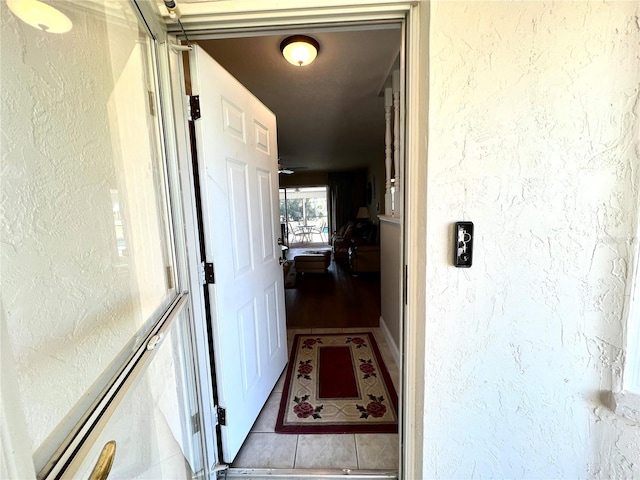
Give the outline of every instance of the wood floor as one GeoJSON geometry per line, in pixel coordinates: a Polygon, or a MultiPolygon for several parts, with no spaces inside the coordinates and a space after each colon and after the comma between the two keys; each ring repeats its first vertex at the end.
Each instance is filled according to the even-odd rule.
{"type": "MultiPolygon", "coordinates": [[[[296,287],[285,289],[287,324],[288,328],[330,328],[375,327],[379,325],[380,311],[380,274],[362,274],[352,277],[347,261],[336,261],[332,258],[328,274],[298,274],[296,287]]],[[[291,248],[287,253],[287,258],[291,259],[309,248],[291,248]]],[[[315,245],[313,249],[320,249],[315,245]]]]}

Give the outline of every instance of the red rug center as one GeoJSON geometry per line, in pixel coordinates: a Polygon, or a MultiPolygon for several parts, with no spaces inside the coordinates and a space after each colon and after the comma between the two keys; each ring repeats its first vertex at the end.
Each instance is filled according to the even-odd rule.
{"type": "Polygon", "coordinates": [[[319,348],[319,375],[318,398],[353,398],[358,397],[358,387],[352,359],[350,346],[328,346],[319,348]]]}

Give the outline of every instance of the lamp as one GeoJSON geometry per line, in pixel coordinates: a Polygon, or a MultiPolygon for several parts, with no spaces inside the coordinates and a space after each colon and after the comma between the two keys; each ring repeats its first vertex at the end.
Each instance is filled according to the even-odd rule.
{"type": "Polygon", "coordinates": [[[31,26],[45,32],[54,33],[65,33],[71,30],[72,26],[71,20],[61,12],[53,7],[37,0],[7,0],[7,5],[12,12],[21,20],[31,26]]]}
{"type": "Polygon", "coordinates": [[[286,38],[281,42],[280,47],[282,54],[287,61],[296,66],[306,66],[314,61],[319,51],[319,44],[317,41],[310,37],[302,35],[295,35],[286,38]]]}
{"type": "Polygon", "coordinates": [[[362,206],[364,207],[360,207],[357,214],[356,219],[369,219],[370,217],[368,209],[366,206],[362,206]]]}

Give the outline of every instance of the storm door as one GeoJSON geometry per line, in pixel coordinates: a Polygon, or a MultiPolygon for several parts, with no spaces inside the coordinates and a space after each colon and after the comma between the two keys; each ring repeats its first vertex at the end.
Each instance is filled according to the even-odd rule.
{"type": "Polygon", "coordinates": [[[202,469],[197,394],[190,333],[192,317],[185,275],[180,270],[182,252],[174,248],[179,238],[180,206],[170,203],[170,177],[162,140],[156,69],[157,43],[135,2],[49,0],[46,4],[8,1],[0,3],[2,59],[2,199],[1,290],[4,327],[13,356],[11,366],[3,360],[3,374],[15,370],[16,398],[21,408],[2,412],[21,419],[24,435],[34,452],[22,452],[27,459],[33,454],[34,468],[40,478],[86,477],[106,445],[115,445],[112,478],[188,478],[202,469]]]}

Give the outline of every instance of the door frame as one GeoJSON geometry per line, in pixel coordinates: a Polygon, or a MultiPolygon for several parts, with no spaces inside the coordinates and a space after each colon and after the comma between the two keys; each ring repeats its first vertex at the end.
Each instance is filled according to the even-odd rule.
{"type": "MultiPolygon", "coordinates": [[[[428,92],[428,57],[429,1],[399,1],[353,0],[348,4],[335,0],[309,0],[303,9],[295,0],[280,1],[277,7],[265,7],[265,2],[258,0],[234,4],[229,0],[212,3],[181,4],[181,26],[168,21],[167,27],[173,39],[185,37],[180,33],[182,26],[191,40],[232,33],[251,34],[282,31],[294,28],[303,29],[396,22],[403,25],[404,44],[401,50],[401,65],[405,66],[404,85],[404,115],[401,119],[402,155],[404,160],[403,183],[404,205],[411,208],[403,208],[402,236],[403,300],[401,304],[401,364],[400,447],[401,456],[399,478],[422,478],[424,398],[425,394],[424,357],[426,307],[425,303],[426,281],[425,268],[408,268],[412,265],[426,265],[426,219],[428,92]]],[[[188,170],[191,159],[189,151],[183,144],[179,154],[188,170]]],[[[184,131],[185,121],[175,121],[177,135],[188,139],[188,132],[184,131]]],[[[205,432],[215,427],[206,424],[214,420],[213,416],[204,415],[205,432]]],[[[191,199],[185,197],[184,204],[188,207],[193,207],[191,199]]],[[[207,340],[200,337],[197,342],[201,345],[207,340]]],[[[172,83],[184,80],[173,76],[172,83]]],[[[191,264],[191,270],[200,264],[191,264]]],[[[197,242],[197,236],[190,239],[197,242]]]]}

